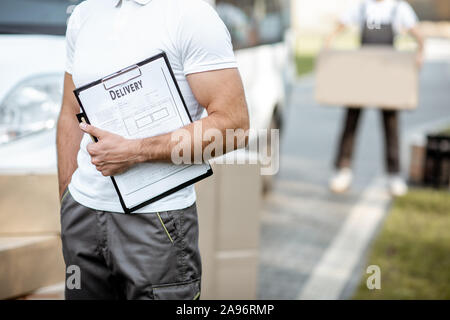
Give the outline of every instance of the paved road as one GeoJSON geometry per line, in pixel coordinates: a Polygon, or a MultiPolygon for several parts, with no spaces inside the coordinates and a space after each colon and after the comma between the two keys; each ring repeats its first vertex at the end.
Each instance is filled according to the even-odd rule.
{"type": "MultiPolygon", "coordinates": [[[[382,136],[380,117],[376,110],[367,110],[363,116],[358,137],[354,167],[356,176],[353,188],[346,195],[338,196],[328,192],[327,183],[332,167],[336,144],[343,115],[343,109],[319,107],[313,99],[313,77],[307,77],[300,80],[293,91],[292,103],[285,117],[285,130],[282,139],[280,172],[275,182],[273,190],[266,198],[263,215],[261,253],[259,299],[296,299],[326,250],[331,245],[347,219],[352,209],[358,202],[365,188],[375,179],[383,175],[384,171],[382,136]]],[[[420,107],[416,112],[404,112],[401,117],[402,138],[403,144],[411,134],[420,127],[446,118],[450,120],[450,61],[426,62],[421,74],[420,107]]],[[[354,286],[362,272],[363,258],[361,264],[356,269],[353,277],[342,291],[339,298],[348,298],[352,294],[354,286]]],[[[406,172],[407,156],[407,146],[402,146],[404,169],[406,172]]]]}

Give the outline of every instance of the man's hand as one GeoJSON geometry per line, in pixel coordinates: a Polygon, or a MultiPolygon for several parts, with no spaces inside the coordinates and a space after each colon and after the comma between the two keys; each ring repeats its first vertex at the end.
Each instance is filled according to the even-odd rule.
{"type": "Polygon", "coordinates": [[[59,202],[61,203],[63,199],[62,199],[64,195],[65,190],[67,189],[68,185],[62,185],[64,186],[60,186],[59,189],[59,202]]]}
{"type": "Polygon", "coordinates": [[[139,140],[132,140],[126,139],[118,135],[108,132],[87,124],[81,122],[80,127],[85,133],[87,133],[99,139],[97,143],[91,143],[87,146],[87,150],[91,157],[92,164],[96,166],[97,170],[102,173],[103,176],[111,176],[123,173],[131,167],[139,162],[138,156],[139,144],[139,140]]]}

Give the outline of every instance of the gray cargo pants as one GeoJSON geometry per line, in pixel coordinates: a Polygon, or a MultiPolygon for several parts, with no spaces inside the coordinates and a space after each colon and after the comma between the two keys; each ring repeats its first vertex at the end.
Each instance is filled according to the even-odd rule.
{"type": "Polygon", "coordinates": [[[66,273],[66,285],[65,294],[67,299],[198,299],[200,295],[201,263],[198,245],[198,225],[196,203],[187,209],[155,213],[128,215],[94,210],[83,206],[76,202],[66,189],[61,204],[61,234],[64,258],[67,268],[74,265],[80,272],[80,289],[70,289],[67,285],[71,273],[66,273]]]}

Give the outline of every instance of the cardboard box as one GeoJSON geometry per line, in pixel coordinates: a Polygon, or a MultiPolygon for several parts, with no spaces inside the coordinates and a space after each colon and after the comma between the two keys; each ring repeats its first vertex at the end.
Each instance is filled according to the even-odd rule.
{"type": "MultiPolygon", "coordinates": [[[[248,164],[238,165],[212,164],[215,175],[196,184],[200,231],[200,246],[203,264],[202,299],[239,298],[256,299],[257,291],[258,257],[260,238],[260,210],[262,203],[262,180],[259,165],[248,164]]],[[[0,271],[3,276],[0,280],[0,298],[20,296],[40,287],[53,284],[63,280],[64,276],[64,265],[59,237],[60,226],[59,219],[59,204],[57,192],[57,177],[53,175],[39,175],[35,176],[0,176],[0,188],[3,192],[0,201],[0,271]],[[12,251],[10,244],[7,249],[1,250],[2,236],[5,244],[18,243],[12,251]],[[34,241],[22,243],[22,238],[14,239],[15,235],[34,241]],[[47,235],[41,239],[29,237],[35,234],[47,235]],[[37,268],[35,273],[28,269],[34,266],[37,268]]]]}
{"type": "Polygon", "coordinates": [[[260,240],[260,214],[262,202],[262,180],[260,172],[260,166],[251,164],[237,165],[218,164],[213,162],[213,176],[196,184],[200,232],[200,247],[202,258],[203,273],[202,278],[202,299],[256,299],[260,240]]]}
{"type": "Polygon", "coordinates": [[[60,215],[58,193],[58,181],[56,175],[0,175],[0,236],[10,236],[38,234],[59,234],[60,230],[60,215]]]}
{"type": "Polygon", "coordinates": [[[64,281],[65,277],[65,267],[62,252],[60,236],[53,236],[17,237],[0,237],[0,299],[12,298],[21,296],[42,287],[55,284],[64,281]]]}
{"type": "Polygon", "coordinates": [[[348,51],[324,50],[319,54],[316,66],[316,88],[315,97],[318,102],[326,105],[372,107],[387,109],[416,109],[418,102],[418,69],[414,52],[401,52],[389,47],[367,46],[358,50],[348,51]]]}
{"type": "Polygon", "coordinates": [[[219,253],[216,257],[217,261],[216,278],[216,293],[213,299],[222,300],[257,300],[259,259],[259,250],[250,250],[248,251],[239,251],[219,253]]]}

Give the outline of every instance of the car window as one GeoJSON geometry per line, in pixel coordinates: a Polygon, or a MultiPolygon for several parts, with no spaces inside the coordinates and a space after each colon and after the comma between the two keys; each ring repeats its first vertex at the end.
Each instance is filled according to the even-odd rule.
{"type": "Polygon", "coordinates": [[[45,34],[64,35],[66,28],[66,22],[75,5],[83,1],[81,0],[0,0],[0,33],[15,34],[45,34]]]}
{"type": "Polygon", "coordinates": [[[288,0],[216,0],[216,10],[229,30],[232,38],[234,48],[238,49],[279,42],[283,40],[284,32],[289,24],[289,13],[288,0]]]}

